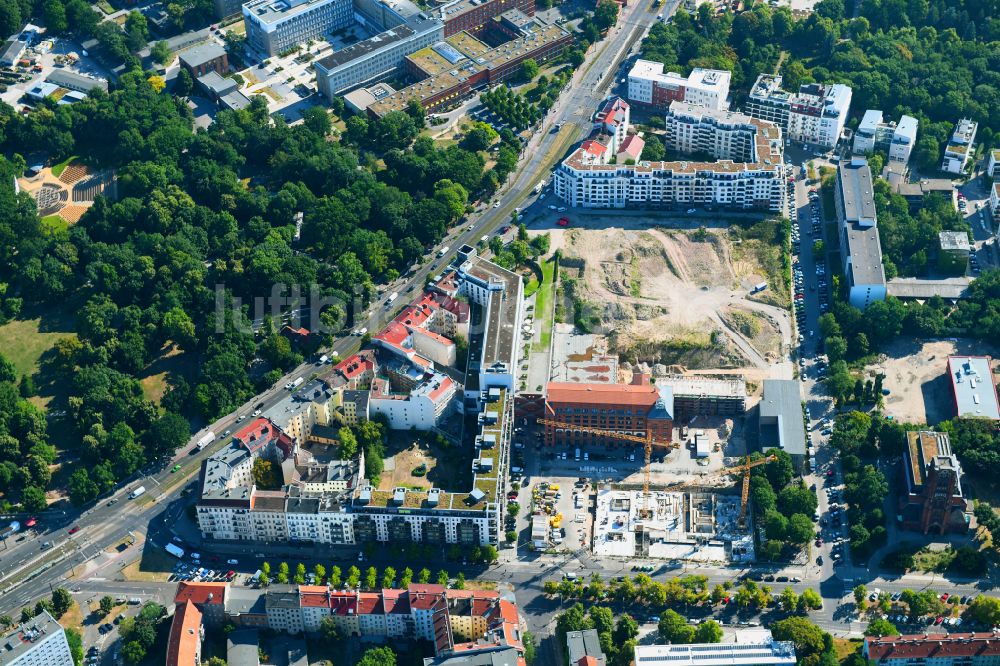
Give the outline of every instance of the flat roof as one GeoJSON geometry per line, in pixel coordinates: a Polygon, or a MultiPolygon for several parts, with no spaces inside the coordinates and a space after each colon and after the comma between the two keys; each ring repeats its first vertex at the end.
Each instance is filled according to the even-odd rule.
{"type": "Polygon", "coordinates": [[[877,223],[877,213],[874,201],[873,183],[870,169],[866,160],[862,158],[854,158],[848,162],[839,164],[839,183],[841,198],[843,206],[844,222],[853,224],[857,223],[873,225],[877,223]]]}
{"type": "Polygon", "coordinates": [[[406,23],[339,50],[316,61],[315,65],[321,69],[329,71],[352,63],[359,58],[387,49],[422,32],[431,31],[442,27],[440,21],[433,19],[417,18],[406,23]]]}
{"type": "Polygon", "coordinates": [[[972,279],[968,277],[958,277],[942,279],[914,278],[900,278],[896,277],[886,283],[887,294],[902,299],[927,299],[937,296],[951,300],[969,297],[969,289],[972,279]]]}
{"type": "Polygon", "coordinates": [[[747,398],[746,383],[741,379],[727,379],[707,377],[694,377],[670,376],[656,381],[657,385],[671,386],[675,398],[693,396],[707,396],[731,398],[747,398]]]}
{"type": "Polygon", "coordinates": [[[178,56],[181,62],[190,67],[195,68],[203,64],[211,62],[216,59],[226,55],[226,51],[223,47],[212,41],[208,41],[194,46],[183,51],[178,56]]]}
{"type": "Polygon", "coordinates": [[[98,88],[107,91],[108,87],[108,82],[63,69],[55,69],[45,77],[45,81],[64,87],[75,89],[82,89],[89,92],[91,89],[98,88]]]}
{"type": "Polygon", "coordinates": [[[969,239],[968,232],[962,231],[943,231],[939,233],[939,241],[942,250],[951,250],[970,251],[971,245],[969,239]]]}
{"type": "Polygon", "coordinates": [[[849,225],[847,229],[847,240],[848,250],[851,260],[851,276],[853,285],[874,284],[885,284],[885,276],[879,234],[877,227],[861,228],[855,225],[849,225]]]}
{"type": "Polygon", "coordinates": [[[484,314],[488,319],[488,339],[483,341],[482,370],[486,370],[498,362],[506,364],[510,372],[513,372],[516,352],[514,345],[519,324],[517,312],[520,307],[522,288],[521,277],[517,274],[478,256],[469,259],[460,269],[466,275],[488,285],[501,285],[502,289],[490,292],[489,304],[484,314]]]}
{"type": "MultiPolygon", "coordinates": [[[[41,614],[36,616],[26,623],[6,633],[0,641],[0,646],[2,663],[7,664],[14,662],[43,642],[50,640],[56,640],[67,644],[63,628],[52,615],[43,610],[41,614]]],[[[67,661],[58,660],[53,662],[60,665],[73,663],[71,659],[67,661]]],[[[65,652],[68,657],[69,654],[68,643],[65,652]]]]}
{"type": "Polygon", "coordinates": [[[1000,405],[991,366],[991,358],[987,356],[949,356],[948,361],[948,369],[956,410],[956,415],[960,417],[983,417],[1000,421],[1000,405]]]}
{"type": "Polygon", "coordinates": [[[251,0],[243,5],[243,16],[250,16],[259,22],[267,24],[276,22],[297,14],[305,12],[315,6],[340,1],[338,0],[251,0]]]}
{"type": "Polygon", "coordinates": [[[792,380],[766,379],[763,383],[763,396],[759,404],[761,426],[762,430],[772,428],[777,441],[765,441],[764,433],[761,434],[761,447],[765,450],[770,445],[775,445],[793,456],[804,456],[806,452],[806,438],[799,382],[792,380]]]}
{"type": "Polygon", "coordinates": [[[771,640],[761,642],[672,645],[636,645],[635,650],[635,666],[658,664],[667,662],[674,666],[793,666],[796,662],[794,643],[771,640]]]}
{"type": "Polygon", "coordinates": [[[955,496],[961,497],[962,493],[961,484],[961,467],[951,448],[949,435],[943,432],[929,431],[908,431],[907,435],[906,462],[907,483],[909,493],[914,494],[920,493],[926,480],[927,473],[931,466],[937,469],[950,469],[956,473],[957,480],[955,496]]]}

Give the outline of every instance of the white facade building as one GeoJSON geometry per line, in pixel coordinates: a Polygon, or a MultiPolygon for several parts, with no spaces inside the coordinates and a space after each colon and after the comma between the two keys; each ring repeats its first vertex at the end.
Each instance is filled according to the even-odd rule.
{"type": "Polygon", "coordinates": [[[908,162],[916,141],[918,122],[916,118],[906,115],[901,116],[899,123],[884,122],[882,112],[878,110],[867,110],[854,134],[853,149],[854,154],[865,154],[880,150],[886,150],[890,162],[896,162],[904,165],[908,162]]]}
{"type": "Polygon", "coordinates": [[[977,123],[970,119],[962,119],[956,126],[951,138],[944,151],[944,155],[941,167],[942,171],[954,174],[962,174],[974,150],[974,143],[978,127],[977,123]]]}
{"type": "Polygon", "coordinates": [[[5,666],[74,666],[74,662],[63,627],[44,609],[41,614],[4,635],[0,644],[0,662],[5,666]]]}
{"type": "Polygon", "coordinates": [[[752,117],[775,123],[785,131],[789,140],[824,149],[834,148],[843,132],[848,115],[852,96],[852,89],[844,84],[802,84],[798,93],[792,94],[780,88],[782,77],[775,75],[761,74],[751,90],[745,110],[752,117]]]}
{"type": "Polygon", "coordinates": [[[327,33],[350,26],[353,22],[352,0],[252,0],[243,5],[242,10],[246,29],[248,45],[253,49],[269,56],[278,55],[309,40],[321,37],[327,33]]]}
{"type": "Polygon", "coordinates": [[[592,208],[663,207],[702,205],[742,209],[783,210],[786,194],[781,133],[774,125],[739,114],[717,111],[675,101],[667,118],[668,140],[678,149],[708,152],[722,158],[714,162],[685,161],[667,162],[641,162],[633,165],[608,163],[612,151],[602,150],[601,137],[586,141],[556,169],[553,179],[554,192],[571,206],[592,208]]]}
{"type": "Polygon", "coordinates": [[[639,59],[628,73],[628,97],[631,102],[652,106],[656,108],[666,110],[673,101],[686,102],[717,110],[727,108],[727,101],[731,79],[730,71],[696,68],[686,77],[674,72],[665,72],[663,63],[639,59]]]}

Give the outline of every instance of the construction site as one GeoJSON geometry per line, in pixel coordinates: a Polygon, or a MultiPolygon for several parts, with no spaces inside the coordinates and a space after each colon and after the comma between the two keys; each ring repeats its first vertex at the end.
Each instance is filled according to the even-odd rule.
{"type": "Polygon", "coordinates": [[[679,492],[624,490],[606,488],[598,491],[593,536],[593,551],[596,556],[631,558],[635,557],[685,560],[701,562],[752,562],[755,558],[752,530],[748,519],[746,527],[740,524],[740,497],[705,491],[683,491],[679,492]]]}

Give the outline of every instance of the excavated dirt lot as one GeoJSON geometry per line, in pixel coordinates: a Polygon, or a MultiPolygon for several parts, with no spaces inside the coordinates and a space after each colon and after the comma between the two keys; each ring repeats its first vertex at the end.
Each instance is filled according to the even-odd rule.
{"type": "Polygon", "coordinates": [[[779,362],[791,336],[790,322],[785,310],[746,299],[751,286],[766,278],[763,270],[749,259],[733,261],[731,243],[722,231],[634,230],[611,228],[607,229],[572,229],[553,237],[553,249],[560,249],[570,266],[581,260],[585,267],[572,289],[572,297],[591,306],[600,315],[599,331],[608,335],[611,350],[633,360],[659,362],[688,369],[740,367],[768,368],[779,362]]]}

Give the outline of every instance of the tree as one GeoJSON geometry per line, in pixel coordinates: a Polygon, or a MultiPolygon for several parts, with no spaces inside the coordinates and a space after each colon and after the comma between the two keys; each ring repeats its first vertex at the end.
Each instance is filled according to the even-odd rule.
{"type": "Polygon", "coordinates": [[[194,83],[192,78],[185,68],[181,68],[178,73],[174,81],[173,94],[179,97],[186,97],[190,95],[193,90],[194,83]]]}
{"type": "Polygon", "coordinates": [[[788,541],[795,544],[803,545],[809,542],[815,535],[813,524],[811,518],[801,513],[797,513],[792,515],[788,522],[787,537],[788,541]]]}
{"type": "Polygon", "coordinates": [[[361,574],[359,569],[355,566],[351,566],[348,571],[347,585],[349,588],[356,589],[359,587],[361,574]]]}
{"type": "Polygon", "coordinates": [[[714,620],[707,620],[700,623],[696,629],[694,642],[699,643],[717,643],[721,642],[723,635],[722,627],[714,620]]]}
{"type": "Polygon", "coordinates": [[[68,27],[68,23],[64,3],[60,0],[45,0],[42,6],[47,31],[56,34],[66,33],[68,27]]]}
{"type": "Polygon", "coordinates": [[[612,0],[600,0],[595,8],[593,21],[596,27],[602,32],[612,26],[617,22],[619,11],[619,7],[617,3],[612,0]]]}
{"type": "Polygon", "coordinates": [[[390,648],[386,646],[367,649],[356,666],[396,666],[396,656],[394,651],[390,648]]]}
{"type": "Polygon", "coordinates": [[[814,654],[818,654],[824,650],[824,632],[818,627],[805,618],[796,616],[774,622],[771,627],[772,635],[776,640],[794,642],[799,660],[814,654]]]}
{"type": "Polygon", "coordinates": [[[465,576],[463,572],[459,572],[456,577],[453,585],[454,589],[463,590],[465,587],[465,576]]]}
{"type": "Polygon", "coordinates": [[[67,589],[60,587],[52,591],[52,602],[55,616],[57,619],[63,616],[72,606],[75,603],[71,594],[67,589]]]}
{"type": "Polygon", "coordinates": [[[148,457],[155,458],[170,455],[187,442],[190,436],[190,426],[186,419],[176,413],[166,412],[160,418],[153,422],[143,437],[143,444],[148,457]]]}
{"type": "Polygon", "coordinates": [[[390,566],[385,568],[383,572],[382,583],[382,588],[393,588],[395,583],[396,575],[396,570],[390,566]]]}
{"type": "Polygon", "coordinates": [[[47,508],[47,504],[44,491],[36,486],[27,486],[22,493],[22,505],[25,511],[31,513],[37,513],[43,511],[47,508]]]}
{"type": "Polygon", "coordinates": [[[331,567],[330,572],[328,583],[332,588],[337,589],[341,588],[342,582],[342,575],[341,568],[335,565],[331,567]]]}
{"type": "Polygon", "coordinates": [[[449,577],[448,572],[442,569],[438,572],[437,576],[436,581],[438,585],[447,586],[449,581],[449,577]]]}
{"type": "Polygon", "coordinates": [[[340,447],[339,452],[341,460],[348,460],[352,459],[357,455],[358,445],[357,439],[352,431],[347,427],[341,427],[338,432],[338,438],[340,442],[340,447]]]}
{"type": "Polygon", "coordinates": [[[365,576],[365,588],[369,590],[374,590],[376,587],[378,581],[377,576],[377,571],[374,566],[370,566],[366,571],[365,576]]]}
{"type": "Polygon", "coordinates": [[[277,582],[280,584],[287,584],[289,581],[289,565],[285,562],[280,562],[279,567],[277,578],[277,582]]]}
{"type": "Polygon", "coordinates": [[[987,626],[995,626],[1000,624],[1000,598],[979,595],[968,604],[967,612],[969,617],[974,620],[987,626]]]}
{"type": "Polygon", "coordinates": [[[786,587],[782,592],[780,596],[780,602],[781,606],[784,610],[789,612],[793,611],[797,608],[799,599],[797,593],[790,587],[786,587]]]}
{"type": "Polygon", "coordinates": [[[141,49],[147,43],[149,36],[148,24],[145,16],[136,10],[131,10],[128,15],[125,24],[126,43],[130,51],[135,52],[141,49]]]}
{"type": "Polygon", "coordinates": [[[313,573],[316,579],[316,585],[322,585],[326,576],[326,568],[321,564],[317,563],[314,567],[313,573]]]}
{"type": "Polygon", "coordinates": [[[533,80],[538,74],[540,70],[538,63],[532,58],[528,58],[522,62],[521,71],[522,77],[527,81],[533,80]]]}
{"type": "Polygon", "coordinates": [[[326,644],[335,644],[341,637],[339,629],[333,618],[329,616],[322,617],[320,624],[320,635],[326,644]]]}
{"type": "Polygon", "coordinates": [[[102,613],[106,616],[111,613],[114,607],[114,599],[108,595],[104,595],[99,602],[99,606],[102,613]]]}
{"type": "Polygon", "coordinates": [[[887,620],[882,618],[876,618],[870,622],[865,631],[865,636],[894,636],[899,634],[896,626],[887,620]]]}
{"type": "Polygon", "coordinates": [[[282,481],[280,469],[269,460],[259,457],[254,460],[251,472],[255,485],[261,490],[274,490],[279,489],[282,485],[282,481]]]}
{"type": "Polygon", "coordinates": [[[683,617],[671,609],[667,609],[660,617],[658,628],[659,634],[661,639],[672,644],[684,644],[693,643],[695,636],[695,628],[689,625],[683,617]]]}
{"type": "Polygon", "coordinates": [[[172,57],[168,42],[164,40],[161,40],[156,42],[150,50],[150,55],[155,62],[161,65],[167,65],[172,57]]]}
{"type": "Polygon", "coordinates": [[[414,573],[410,567],[406,567],[403,572],[400,581],[400,588],[407,589],[411,585],[414,573]]]}
{"type": "Polygon", "coordinates": [[[810,588],[804,590],[800,596],[800,606],[804,606],[806,609],[817,610],[822,608],[823,604],[821,596],[814,590],[810,588]]]}
{"type": "Polygon", "coordinates": [[[125,661],[130,664],[139,664],[146,658],[146,649],[139,641],[131,641],[122,646],[121,654],[125,661]]]}
{"type": "Polygon", "coordinates": [[[428,568],[424,567],[419,571],[417,578],[418,583],[423,584],[429,583],[431,573],[428,568]]]}

